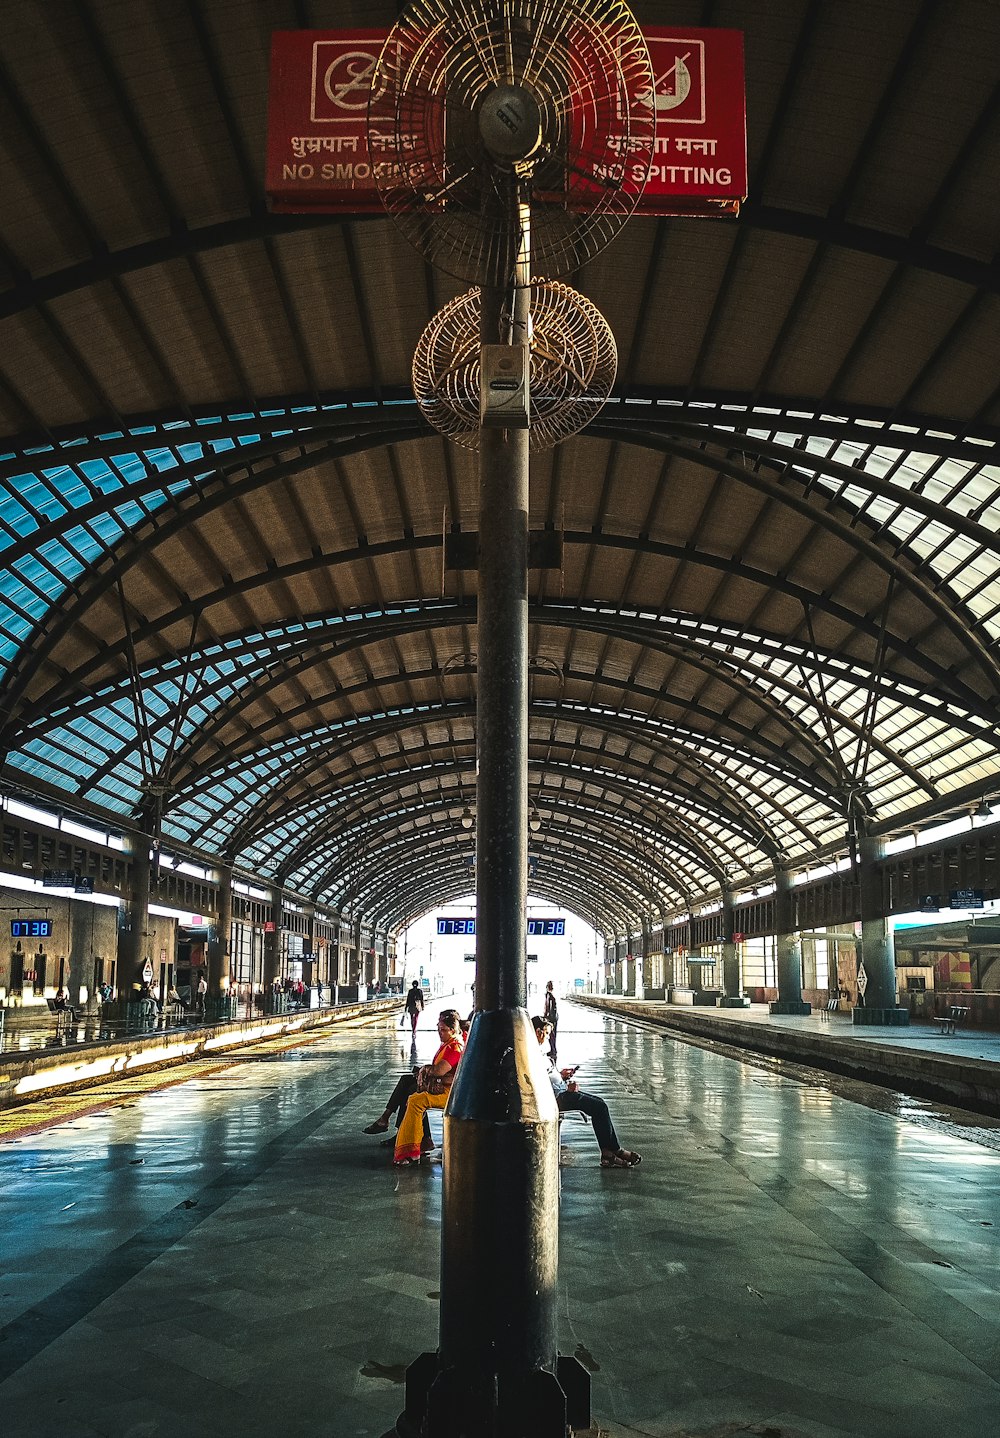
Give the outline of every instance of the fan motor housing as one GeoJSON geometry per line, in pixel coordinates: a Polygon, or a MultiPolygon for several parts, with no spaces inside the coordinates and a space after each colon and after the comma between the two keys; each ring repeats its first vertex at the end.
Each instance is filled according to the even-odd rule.
{"type": "Polygon", "coordinates": [[[500,160],[515,161],[525,160],[535,152],[541,142],[541,117],[539,107],[533,96],[524,86],[503,84],[497,86],[488,92],[480,108],[479,119],[480,132],[488,150],[500,160]]]}
{"type": "Polygon", "coordinates": [[[528,429],[530,424],[529,373],[529,350],[525,345],[482,345],[481,355],[480,422],[485,427],[528,429]]]}

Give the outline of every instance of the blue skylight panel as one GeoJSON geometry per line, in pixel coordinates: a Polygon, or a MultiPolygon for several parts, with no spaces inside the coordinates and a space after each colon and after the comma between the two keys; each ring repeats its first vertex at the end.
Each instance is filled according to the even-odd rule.
{"type": "Polygon", "coordinates": [[[45,598],[33,592],[23,583],[14,571],[0,575],[0,595],[9,602],[6,606],[0,605],[0,619],[13,634],[23,637],[34,627],[34,623],[49,612],[50,605],[45,598]]]}
{"type": "Polygon", "coordinates": [[[95,487],[105,494],[110,494],[122,488],[121,476],[102,459],[84,460],[79,464],[79,469],[91,483],[95,487]]]}
{"type": "Polygon", "coordinates": [[[116,512],[119,520],[127,530],[143,523],[148,517],[148,511],[158,507],[166,500],[163,491],[158,491],[156,496],[144,496],[145,509],[133,501],[125,502],[116,512]]]}
{"type": "Polygon", "coordinates": [[[65,787],[64,778],[48,764],[32,755],[21,751],[17,751],[10,754],[7,761],[11,767],[59,787],[65,787]]]}
{"type": "MultiPolygon", "coordinates": [[[[98,750],[106,750],[110,752],[111,736],[88,716],[81,715],[75,717],[68,726],[68,731],[77,737],[78,741],[89,745],[98,750]]],[[[95,762],[101,758],[99,754],[95,756],[95,762]]]]}
{"type": "Polygon", "coordinates": [[[124,785],[113,776],[104,780],[95,788],[101,797],[101,803],[117,812],[124,813],[131,813],[137,808],[141,798],[140,791],[134,786],[124,785]]]}
{"type": "MultiPolygon", "coordinates": [[[[147,463],[147,474],[153,472],[165,474],[179,468],[182,461],[172,450],[163,448],[148,452],[145,456],[147,463]]],[[[203,447],[199,445],[190,446],[192,452],[191,459],[196,460],[203,455],[203,447]]]]}
{"type": "Polygon", "coordinates": [[[38,741],[31,741],[25,747],[24,752],[34,755],[43,761],[79,777],[86,777],[92,774],[94,766],[90,761],[84,759],[78,754],[67,752],[61,747],[38,741]]]}
{"type": "MultiPolygon", "coordinates": [[[[85,560],[60,541],[51,540],[39,547],[38,554],[57,571],[59,577],[67,581],[76,577],[87,567],[85,560]]],[[[41,577],[36,580],[51,596],[61,592],[65,585],[54,581],[52,575],[45,565],[38,564],[38,570],[41,577]]],[[[81,532],[81,539],[86,540],[86,547],[91,553],[87,558],[102,551],[98,544],[81,532]]],[[[30,577],[33,577],[28,564],[19,564],[17,568],[30,577]]]]}
{"type": "MultiPolygon", "coordinates": [[[[0,519],[4,526],[15,530],[18,535],[29,535],[38,528],[37,519],[21,502],[16,493],[10,492],[0,497],[0,519]]],[[[0,542],[4,547],[12,541],[3,535],[0,542]]]]}
{"type": "Polygon", "coordinates": [[[26,504],[28,504],[41,522],[56,521],[65,516],[70,507],[61,495],[52,493],[50,489],[36,481],[26,486],[22,491],[22,496],[26,504]]]}
{"type": "Polygon", "coordinates": [[[111,461],[114,468],[126,483],[131,484],[140,482],[148,475],[148,468],[143,455],[133,452],[114,456],[111,461]]]}

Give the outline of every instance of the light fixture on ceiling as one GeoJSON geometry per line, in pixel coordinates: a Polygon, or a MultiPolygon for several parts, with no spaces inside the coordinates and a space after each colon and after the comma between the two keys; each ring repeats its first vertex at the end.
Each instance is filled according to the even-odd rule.
{"type": "Polygon", "coordinates": [[[974,818],[985,819],[992,817],[993,811],[993,801],[987,799],[983,797],[974,813],[974,818]]]}
{"type": "Polygon", "coordinates": [[[541,830],[541,820],[536,810],[533,808],[529,810],[528,825],[529,831],[535,835],[541,830]]]}
{"type": "Polygon", "coordinates": [[[475,822],[474,816],[470,807],[466,806],[461,816],[461,825],[464,830],[469,831],[473,829],[475,822]]]}

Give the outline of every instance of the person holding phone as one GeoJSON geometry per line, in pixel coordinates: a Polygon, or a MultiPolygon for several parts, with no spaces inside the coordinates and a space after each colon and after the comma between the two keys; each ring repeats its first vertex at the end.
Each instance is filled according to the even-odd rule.
{"type": "MultiPolygon", "coordinates": [[[[546,1064],[559,1112],[575,1110],[582,1111],[591,1119],[595,1137],[601,1148],[601,1168],[632,1168],[642,1162],[641,1155],[621,1147],[607,1105],[603,1099],[580,1090],[574,1077],[579,1066],[567,1067],[556,1073],[550,1058],[546,1064]]],[[[533,1016],[532,1021],[539,1046],[545,1046],[549,1036],[549,1025],[543,1016],[533,1016]]]]}

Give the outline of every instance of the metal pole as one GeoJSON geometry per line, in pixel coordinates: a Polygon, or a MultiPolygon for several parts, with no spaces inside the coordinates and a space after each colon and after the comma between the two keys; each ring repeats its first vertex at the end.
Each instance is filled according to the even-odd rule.
{"type": "MultiPolygon", "coordinates": [[[[526,999],[525,959],[527,842],[527,701],[528,515],[529,431],[484,428],[481,432],[480,463],[477,742],[477,948],[476,1007],[480,1010],[523,1007],[526,999]]],[[[498,291],[483,287],[483,342],[498,342],[504,297],[498,291]]]]}
{"type": "MultiPolygon", "coordinates": [[[[528,431],[482,428],[480,453],[477,744],[477,1010],[444,1118],[441,1289],[439,1351],[422,1356],[407,1372],[406,1406],[396,1433],[454,1438],[564,1438],[568,1424],[589,1427],[589,1378],[575,1361],[558,1358],[555,1309],[558,1259],[558,1110],[526,1008],[528,477],[528,431]]],[[[512,247],[516,255],[516,282],[509,292],[482,287],[482,342],[528,344],[530,249],[527,206],[517,206],[512,247]]]]}

